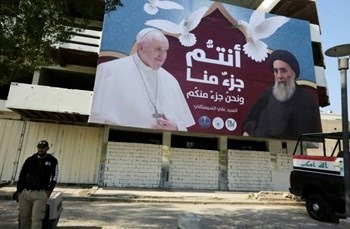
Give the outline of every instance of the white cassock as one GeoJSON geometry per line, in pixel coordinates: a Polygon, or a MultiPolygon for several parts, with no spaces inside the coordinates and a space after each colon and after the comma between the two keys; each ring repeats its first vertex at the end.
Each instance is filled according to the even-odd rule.
{"type": "Polygon", "coordinates": [[[195,124],[193,117],[186,100],[176,79],[168,72],[162,68],[155,71],[144,64],[136,53],[133,55],[104,63],[98,65],[97,69],[90,114],[88,122],[114,125],[118,125],[145,128],[151,128],[156,124],[156,120],[153,116],[155,113],[155,106],[159,114],[164,114],[167,119],[177,124],[178,130],[186,131],[187,128],[195,124]]]}

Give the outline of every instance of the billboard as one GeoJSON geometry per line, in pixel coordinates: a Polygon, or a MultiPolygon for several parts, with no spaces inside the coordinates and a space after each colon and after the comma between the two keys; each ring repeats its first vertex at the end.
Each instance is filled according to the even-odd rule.
{"type": "Polygon", "coordinates": [[[321,131],[320,116],[319,112],[309,22],[248,9],[213,1],[197,1],[185,0],[163,1],[146,0],[142,1],[125,2],[123,6],[105,16],[89,122],[108,125],[221,134],[294,139],[301,133],[321,131]],[[147,53],[147,47],[140,45],[146,37],[159,37],[152,48],[161,54],[143,58],[142,52],[147,53]],[[167,43],[156,34],[160,31],[166,38],[167,43]],[[160,63],[154,68],[152,58],[160,63]]]}

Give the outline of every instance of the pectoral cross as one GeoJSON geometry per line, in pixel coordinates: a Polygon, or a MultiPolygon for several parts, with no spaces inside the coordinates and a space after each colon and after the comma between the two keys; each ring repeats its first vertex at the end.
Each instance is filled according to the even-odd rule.
{"type": "Polygon", "coordinates": [[[155,112],[154,113],[152,116],[152,117],[158,119],[156,118],[160,118],[164,116],[160,113],[158,111],[156,107],[154,107],[155,112]]]}

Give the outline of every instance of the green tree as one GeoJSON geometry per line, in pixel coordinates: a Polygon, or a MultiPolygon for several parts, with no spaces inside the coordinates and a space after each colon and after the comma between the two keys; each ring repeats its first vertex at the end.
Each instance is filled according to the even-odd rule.
{"type": "Polygon", "coordinates": [[[22,81],[31,77],[35,69],[58,62],[52,54],[53,45],[70,38],[73,30],[88,28],[89,22],[96,20],[103,21],[103,14],[118,9],[116,8],[123,5],[120,0],[22,0],[1,0],[0,5],[0,86],[8,84],[12,81],[22,81]]]}

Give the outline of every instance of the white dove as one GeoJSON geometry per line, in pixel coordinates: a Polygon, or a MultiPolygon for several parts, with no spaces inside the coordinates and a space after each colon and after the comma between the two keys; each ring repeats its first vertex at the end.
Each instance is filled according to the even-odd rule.
{"type": "Polygon", "coordinates": [[[198,9],[192,13],[189,17],[183,20],[178,24],[172,22],[167,20],[155,19],[153,20],[149,20],[144,24],[158,28],[166,32],[173,34],[180,34],[179,39],[180,43],[184,46],[189,47],[194,45],[197,41],[196,37],[193,33],[189,33],[198,26],[202,18],[207,11],[209,7],[203,7],[199,9],[198,9]]]}
{"type": "Polygon", "coordinates": [[[172,1],[160,0],[148,0],[148,3],[145,3],[144,8],[145,12],[151,15],[155,15],[158,11],[158,7],[164,9],[178,9],[182,10],[185,8],[179,4],[172,1]]]}
{"type": "Polygon", "coordinates": [[[265,19],[265,12],[255,10],[250,17],[249,24],[245,21],[239,20],[236,26],[244,35],[246,39],[246,44],[244,44],[243,49],[246,55],[257,62],[261,62],[267,58],[268,51],[267,47],[268,47],[265,43],[260,40],[266,38],[270,36],[280,27],[284,24],[289,21],[289,18],[282,16],[276,16],[265,19]]]}

